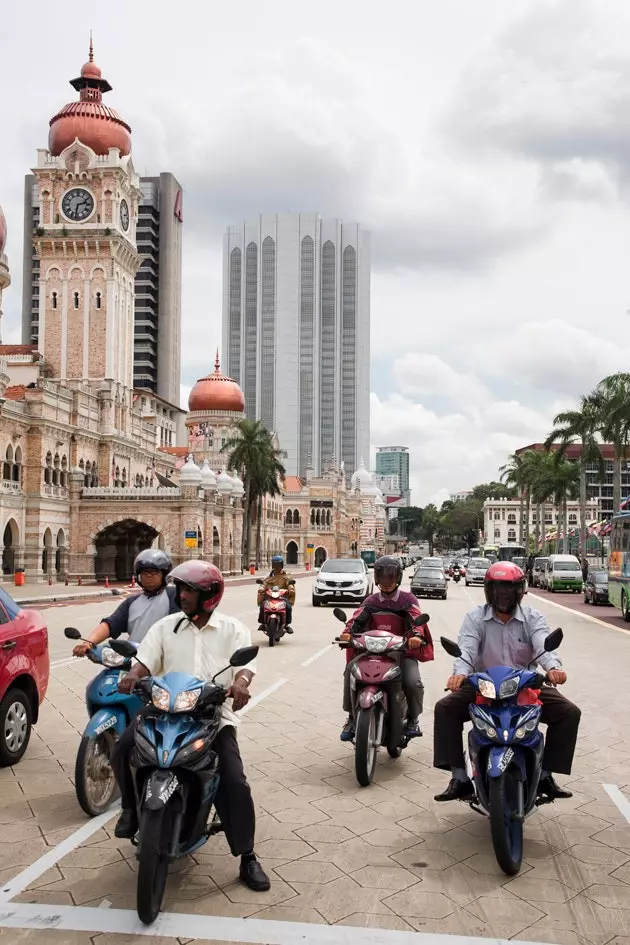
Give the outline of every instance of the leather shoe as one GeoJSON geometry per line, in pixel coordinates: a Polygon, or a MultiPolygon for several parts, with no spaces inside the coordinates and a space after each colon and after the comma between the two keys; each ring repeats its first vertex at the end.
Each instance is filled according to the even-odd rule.
{"type": "Polygon", "coordinates": [[[133,839],[138,830],[138,821],[136,811],[132,810],[123,809],[115,827],[115,837],[122,839],[133,839]]]}
{"type": "Polygon", "coordinates": [[[294,632],[293,628],[290,626],[286,626],[286,628],[285,629],[287,634],[292,635],[294,632]]]}
{"type": "Polygon", "coordinates": [[[474,795],[474,790],[472,782],[468,779],[463,781],[452,777],[446,790],[442,793],[434,796],[434,800],[438,802],[443,802],[461,799],[466,800],[472,799],[474,795]]]}
{"type": "Polygon", "coordinates": [[[257,859],[253,858],[241,863],[239,874],[241,881],[254,891],[259,891],[261,892],[270,890],[270,880],[257,859]]]}
{"type": "Polygon", "coordinates": [[[555,781],[552,775],[550,773],[540,780],[538,787],[538,792],[552,799],[567,799],[573,797],[572,792],[562,789],[555,781]]]}

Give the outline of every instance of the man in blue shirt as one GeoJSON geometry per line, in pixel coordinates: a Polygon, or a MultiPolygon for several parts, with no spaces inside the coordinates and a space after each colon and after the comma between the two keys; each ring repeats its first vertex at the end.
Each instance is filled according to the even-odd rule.
{"type": "Polygon", "coordinates": [[[469,705],[475,701],[476,691],[466,678],[474,671],[482,671],[501,665],[525,669],[535,660],[543,667],[552,686],[543,688],[539,694],[542,705],[541,721],[548,725],[539,791],[552,799],[572,797],[571,792],[562,789],[556,784],[551,771],[570,775],[580,719],[580,710],[553,687],[565,684],[567,676],[557,655],[544,651],[544,641],[550,631],[545,618],[539,611],[521,604],[525,588],[525,578],[521,569],[510,562],[495,562],[486,573],[484,585],[487,604],[476,607],[465,616],[458,641],[463,657],[454,660],[453,673],[446,683],[451,693],[437,702],[434,711],[434,767],[451,771],[452,777],[446,790],[434,797],[437,802],[473,797],[473,786],[466,772],[462,736],[464,723],[470,720],[469,705]]]}

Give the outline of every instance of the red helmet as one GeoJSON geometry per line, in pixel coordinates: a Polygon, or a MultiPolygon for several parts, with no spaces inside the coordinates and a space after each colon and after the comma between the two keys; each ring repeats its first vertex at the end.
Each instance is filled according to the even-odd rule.
{"type": "Polygon", "coordinates": [[[522,599],[525,591],[525,576],[521,568],[509,561],[499,561],[492,564],[486,573],[484,581],[484,589],[487,602],[496,610],[502,613],[512,614],[522,599]]]}
{"type": "Polygon", "coordinates": [[[224,579],[220,570],[214,565],[206,561],[198,559],[182,563],[170,572],[169,578],[175,585],[177,589],[177,601],[179,605],[179,586],[183,584],[201,592],[200,609],[210,614],[218,607],[224,592],[224,579]]]}

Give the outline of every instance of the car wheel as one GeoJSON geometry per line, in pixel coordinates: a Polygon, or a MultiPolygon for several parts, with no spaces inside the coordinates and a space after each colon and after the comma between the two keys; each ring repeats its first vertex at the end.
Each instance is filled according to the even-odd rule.
{"type": "Polygon", "coordinates": [[[315,607],[319,607],[321,604],[322,603],[313,596],[312,599],[312,606],[315,607]]]}
{"type": "Polygon", "coordinates": [[[9,690],[0,704],[0,767],[6,767],[16,764],[23,756],[28,746],[32,729],[32,708],[30,700],[23,691],[17,688],[9,690]]]}

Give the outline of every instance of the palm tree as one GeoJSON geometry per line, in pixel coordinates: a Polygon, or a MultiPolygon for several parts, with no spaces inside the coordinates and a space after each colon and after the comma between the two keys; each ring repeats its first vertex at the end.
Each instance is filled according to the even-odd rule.
{"type": "Polygon", "coordinates": [[[630,439],[630,373],[618,372],[603,379],[598,385],[593,395],[600,411],[600,428],[603,436],[613,444],[615,452],[615,464],[613,488],[613,514],[619,513],[622,497],[622,466],[627,458],[630,439]]]}
{"type": "Polygon", "coordinates": [[[580,471],[576,464],[557,454],[548,454],[548,460],[542,469],[543,474],[538,484],[538,496],[545,500],[551,498],[557,510],[557,526],[555,542],[555,549],[556,553],[560,550],[561,534],[565,543],[567,539],[567,503],[569,499],[577,499],[580,489],[580,471]]]}
{"type": "Polygon", "coordinates": [[[432,556],[434,551],[434,537],[440,523],[440,514],[434,504],[430,504],[425,507],[423,511],[421,531],[422,537],[429,543],[429,555],[432,556]]]}
{"type": "Polygon", "coordinates": [[[281,482],[286,477],[286,471],[279,459],[280,451],[274,448],[271,438],[269,436],[269,448],[267,453],[262,457],[263,465],[254,478],[253,488],[256,504],[256,567],[260,567],[262,563],[262,544],[261,540],[262,524],[263,502],[265,496],[274,497],[282,494],[281,482]]]}
{"type": "Polygon", "coordinates": [[[605,467],[598,438],[598,434],[601,428],[601,399],[592,394],[581,397],[578,409],[560,413],[553,419],[554,427],[545,442],[545,450],[551,450],[553,443],[558,442],[557,456],[565,456],[568,446],[575,442],[580,444],[581,450],[578,464],[580,477],[579,486],[580,508],[580,555],[585,556],[586,549],[587,468],[589,464],[597,463],[602,479],[605,472],[605,467]]]}
{"type": "Polygon", "coordinates": [[[520,502],[519,509],[519,539],[529,551],[529,516],[530,492],[525,454],[514,454],[509,457],[509,462],[500,468],[500,480],[517,490],[520,502]]]}

